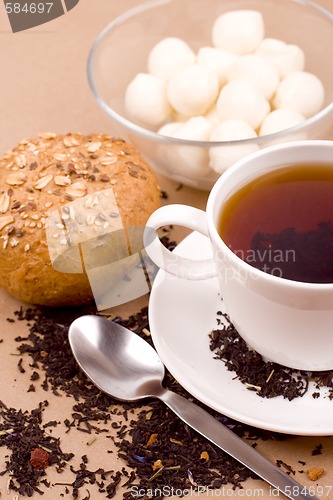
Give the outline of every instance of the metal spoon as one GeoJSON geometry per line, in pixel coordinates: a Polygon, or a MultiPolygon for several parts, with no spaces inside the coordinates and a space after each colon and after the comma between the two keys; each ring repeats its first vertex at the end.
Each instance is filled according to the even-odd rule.
{"type": "Polygon", "coordinates": [[[76,319],[71,325],[69,331],[69,342],[74,355],[80,367],[98,388],[117,399],[125,401],[134,401],[151,397],[157,398],[164,402],[170,409],[188,425],[223,450],[253,471],[259,476],[292,500],[301,498],[310,500],[318,500],[318,498],[308,493],[305,487],[280,470],[241,438],[200,407],[179,395],[161,386],[164,375],[164,367],[155,350],[140,337],[128,329],[105,318],[92,315],[87,315],[76,319]]]}

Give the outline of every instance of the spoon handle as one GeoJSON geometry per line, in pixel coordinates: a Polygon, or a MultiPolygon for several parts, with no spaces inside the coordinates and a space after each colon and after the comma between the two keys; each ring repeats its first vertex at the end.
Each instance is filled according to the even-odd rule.
{"type": "Polygon", "coordinates": [[[263,479],[289,498],[293,500],[297,499],[318,500],[318,498],[308,493],[306,488],[286,474],[242,439],[225,426],[202,408],[179,395],[165,388],[158,396],[178,417],[195,430],[210,441],[254,472],[263,479]]]}

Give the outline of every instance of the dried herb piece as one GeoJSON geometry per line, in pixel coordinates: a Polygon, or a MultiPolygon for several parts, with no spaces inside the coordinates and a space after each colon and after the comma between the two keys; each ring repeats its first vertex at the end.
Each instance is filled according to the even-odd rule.
{"type": "Polygon", "coordinates": [[[296,471],[292,468],[292,466],[281,460],[276,460],[276,465],[279,467],[284,469],[287,475],[295,475],[296,471]]]}
{"type": "Polygon", "coordinates": [[[9,488],[17,492],[23,496],[32,496],[33,492],[43,493],[39,486],[45,477],[44,468],[50,464],[56,465],[58,471],[61,472],[66,464],[74,455],[70,453],[64,453],[60,447],[59,440],[47,434],[41,426],[43,410],[48,405],[48,401],[44,401],[35,409],[30,412],[9,408],[2,402],[0,402],[0,446],[5,446],[12,452],[5,464],[5,468],[1,473],[10,472],[9,488]],[[41,447],[49,449],[47,463],[41,447]],[[41,450],[37,461],[36,451],[32,456],[32,450],[41,450]],[[41,467],[35,467],[38,463],[41,467]]]}
{"type": "Polygon", "coordinates": [[[313,456],[321,455],[322,454],[322,450],[323,446],[321,443],[317,445],[314,449],[311,454],[313,456]]]}
{"type": "MultiPolygon", "coordinates": [[[[273,362],[266,362],[259,353],[250,348],[238,333],[227,314],[218,311],[217,316],[218,328],[214,330],[209,334],[210,344],[210,349],[214,354],[214,358],[223,361],[227,369],[234,372],[238,378],[249,390],[253,390],[260,396],[266,398],[272,398],[278,396],[282,396],[290,401],[296,398],[301,397],[309,390],[310,385],[310,381],[315,383],[315,388],[325,387],[328,388],[328,398],[333,399],[333,371],[317,372],[310,372],[289,368],[273,362]]],[[[321,396],[319,392],[313,392],[313,398],[316,399],[321,396]]]]}
{"type": "Polygon", "coordinates": [[[34,448],[31,450],[30,459],[30,464],[37,470],[42,470],[48,467],[49,463],[49,454],[46,450],[39,448],[34,448]]]}
{"type": "MultiPolygon", "coordinates": [[[[107,433],[112,426],[116,431],[115,444],[119,455],[130,469],[130,473],[125,469],[108,473],[103,470],[93,471],[88,469],[87,460],[82,462],[79,469],[70,468],[75,478],[72,483],[64,485],[74,498],[78,497],[80,489],[86,488],[89,483],[96,484],[108,499],[119,493],[118,483],[125,483],[124,498],[131,498],[131,487],[135,485],[146,489],[153,484],[185,489],[190,485],[194,488],[205,484],[211,488],[219,488],[224,484],[231,483],[238,488],[247,477],[256,477],[253,473],[191,430],[159,401],[151,401],[140,403],[120,403],[100,391],[90,382],[79,368],[73,357],[68,341],[68,327],[75,317],[92,312],[85,310],[57,311],[31,309],[21,310],[15,314],[17,320],[29,322],[29,333],[24,337],[17,337],[18,349],[21,356],[29,355],[33,361],[26,365],[34,372],[37,368],[40,375],[40,382],[45,391],[51,391],[58,395],[64,394],[73,397],[73,412],[62,421],[68,431],[75,427],[79,431],[93,435],[107,433]],[[139,417],[131,418],[131,413],[142,406],[139,417]],[[189,481],[189,477],[193,478],[193,485],[189,481]]],[[[112,320],[134,331],[151,344],[152,340],[149,332],[148,307],[126,319],[117,317],[112,320]]],[[[240,436],[254,439],[260,436],[260,432],[207,409],[216,417],[240,436]]],[[[188,398],[194,399],[167,373],[164,384],[169,388],[188,398]]],[[[29,454],[31,449],[40,445],[29,443],[29,454]]],[[[51,423],[43,423],[43,429],[47,428],[51,423]]]]}
{"type": "Polygon", "coordinates": [[[307,473],[308,476],[311,481],[316,481],[323,475],[325,471],[324,468],[320,467],[313,467],[313,468],[308,470],[307,473]]]}

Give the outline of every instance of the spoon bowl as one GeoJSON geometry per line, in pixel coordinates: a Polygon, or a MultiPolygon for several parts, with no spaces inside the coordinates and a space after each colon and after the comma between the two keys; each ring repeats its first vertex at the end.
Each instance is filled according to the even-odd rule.
{"type": "Polygon", "coordinates": [[[81,317],[74,321],[70,328],[69,337],[70,344],[75,357],[81,368],[97,387],[117,399],[124,401],[134,401],[149,397],[156,397],[156,392],[160,391],[165,369],[155,350],[146,342],[129,330],[120,325],[99,316],[87,315],[81,317]]]}
{"type": "Polygon", "coordinates": [[[189,426],[227,453],[239,461],[292,500],[297,499],[318,500],[318,498],[308,493],[306,488],[283,472],[227,427],[202,408],[181,396],[163,387],[164,367],[155,350],[146,342],[133,332],[126,328],[105,318],[92,315],[87,315],[74,320],[69,329],[69,342],[74,355],[80,367],[99,389],[117,399],[125,401],[134,401],[149,397],[154,397],[160,399],[180,418],[189,426]]]}

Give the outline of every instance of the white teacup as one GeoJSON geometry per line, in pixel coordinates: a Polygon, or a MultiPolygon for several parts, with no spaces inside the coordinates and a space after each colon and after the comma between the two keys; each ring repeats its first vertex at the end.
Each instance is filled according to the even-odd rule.
{"type": "Polygon", "coordinates": [[[311,163],[327,163],[333,167],[333,141],[301,141],[267,148],[246,157],[229,169],[218,179],[209,196],[205,212],[193,207],[182,205],[169,205],[156,210],[148,220],[145,235],[145,248],[151,259],[161,268],[178,277],[191,280],[206,279],[218,275],[220,290],[225,303],[226,310],[239,333],[249,345],[267,359],[292,368],[307,370],[326,370],[333,369],[333,283],[324,284],[297,282],[266,273],[253,267],[242,260],[222,241],[217,229],[218,219],[224,204],[229,197],[257,177],[290,164],[311,163]],[[156,230],[160,227],[171,224],[180,225],[198,231],[210,239],[213,250],[213,259],[206,261],[193,260],[176,255],[165,248],[157,237],[156,230]]]}

